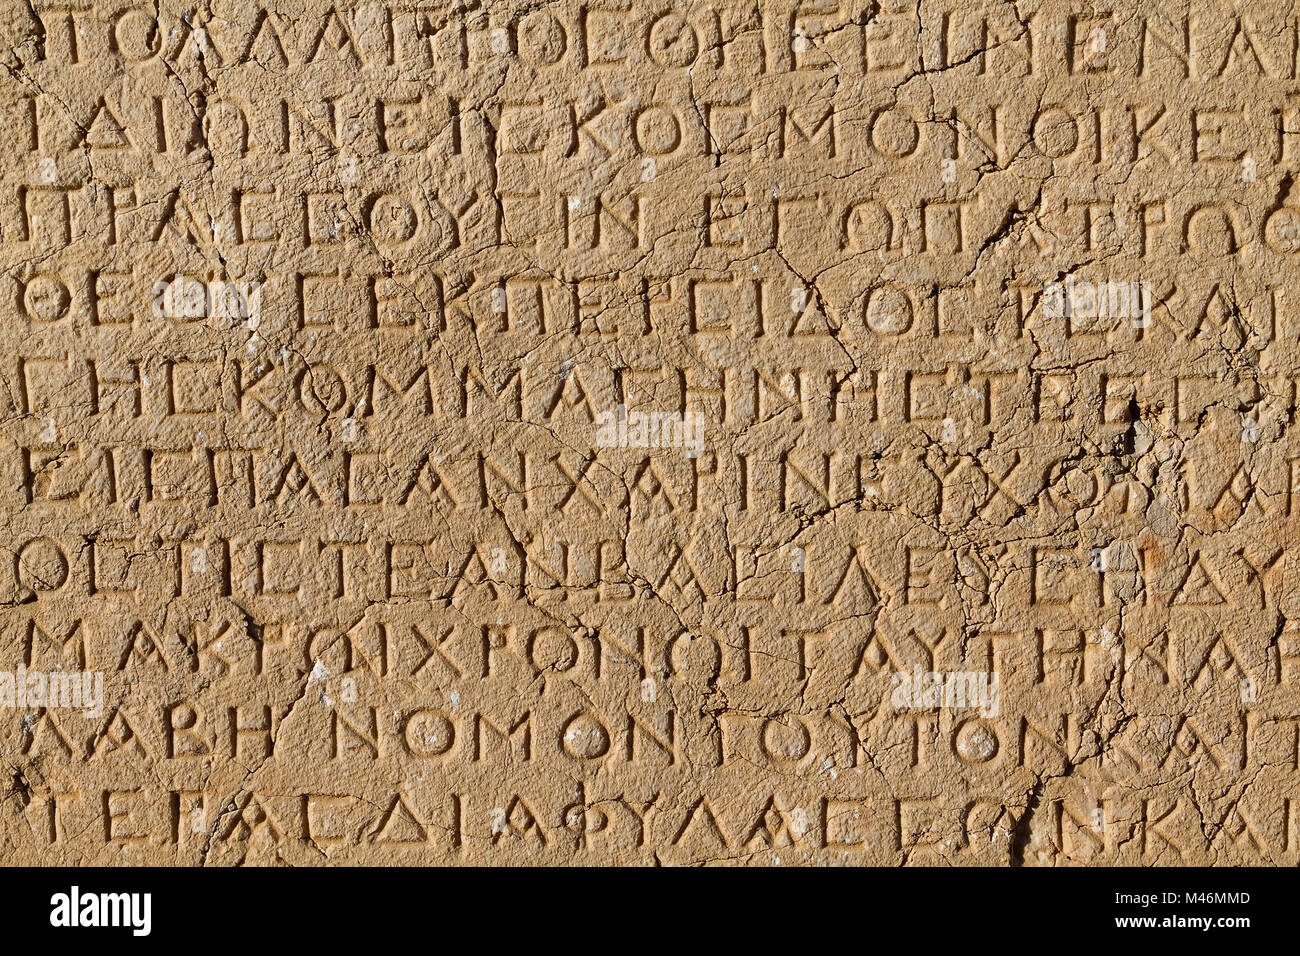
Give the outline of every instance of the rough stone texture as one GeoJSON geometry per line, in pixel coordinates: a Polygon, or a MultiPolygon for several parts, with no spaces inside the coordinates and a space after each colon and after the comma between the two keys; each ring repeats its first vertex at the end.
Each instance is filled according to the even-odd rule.
{"type": "Polygon", "coordinates": [[[1297,265],[1300,231],[1297,8],[1292,4],[992,2],[391,2],[4,2],[0,7],[0,510],[1,860],[7,863],[952,863],[957,865],[1295,863],[1300,856],[1300,635],[1295,626],[1297,265]],[[929,672],[948,680],[945,698],[925,697],[929,672]],[[74,673],[81,699],[50,697],[74,673]]]}

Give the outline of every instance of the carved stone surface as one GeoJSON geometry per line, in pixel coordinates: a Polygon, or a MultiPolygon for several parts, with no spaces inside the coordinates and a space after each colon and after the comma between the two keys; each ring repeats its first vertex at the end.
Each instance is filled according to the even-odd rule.
{"type": "Polygon", "coordinates": [[[1078,4],[952,0],[562,0],[552,3],[6,0],[0,6],[0,727],[0,862],[106,864],[294,863],[1220,864],[1300,862],[1300,604],[1296,596],[1300,203],[1297,9],[1289,2],[1078,4]]]}

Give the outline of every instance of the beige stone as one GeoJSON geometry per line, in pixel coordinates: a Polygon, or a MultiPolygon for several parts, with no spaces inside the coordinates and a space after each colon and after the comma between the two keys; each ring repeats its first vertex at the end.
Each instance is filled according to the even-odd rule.
{"type": "Polygon", "coordinates": [[[569,2],[37,2],[0,8],[0,512],[0,751],[10,786],[0,809],[3,863],[192,864],[204,863],[1293,864],[1300,858],[1295,391],[1300,228],[1297,18],[1292,3],[1133,3],[1113,12],[1061,2],[569,2]]]}

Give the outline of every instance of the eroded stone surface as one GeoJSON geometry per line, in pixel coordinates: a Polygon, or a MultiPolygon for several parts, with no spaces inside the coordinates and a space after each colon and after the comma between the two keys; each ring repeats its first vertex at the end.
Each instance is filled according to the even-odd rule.
{"type": "Polygon", "coordinates": [[[1296,862],[1300,647],[1294,623],[1296,258],[1300,243],[1297,17],[1292,3],[1135,3],[1116,13],[1065,2],[290,3],[5,3],[0,13],[0,269],[4,354],[0,375],[0,600],[4,863],[1185,863],[1296,862]]]}

